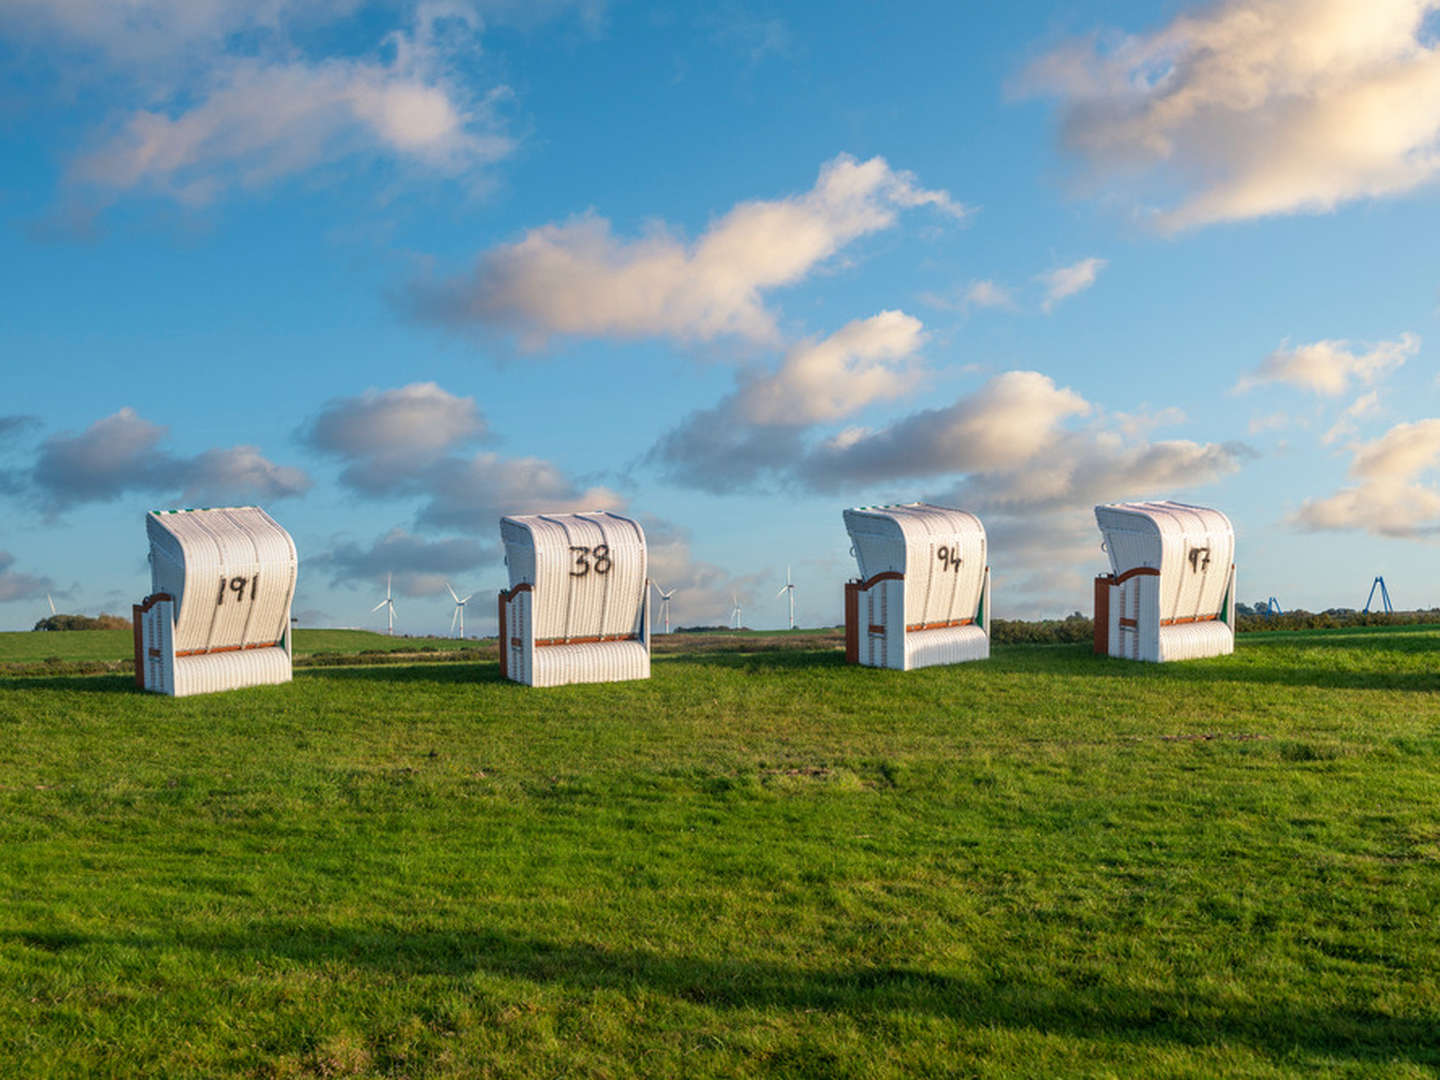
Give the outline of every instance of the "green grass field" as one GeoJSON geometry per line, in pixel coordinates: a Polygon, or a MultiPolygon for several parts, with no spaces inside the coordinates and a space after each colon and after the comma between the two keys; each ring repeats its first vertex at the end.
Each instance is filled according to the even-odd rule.
{"type": "MultiPolygon", "coordinates": [[[[29,663],[54,658],[64,661],[117,661],[133,657],[134,639],[132,630],[92,630],[48,632],[21,631],[0,632],[0,663],[29,663]]],[[[433,637],[417,638],[394,637],[363,630],[297,629],[294,633],[294,650],[296,657],[326,652],[357,653],[364,651],[410,651],[425,647],[451,649],[476,646],[476,641],[433,637]]]]}
{"type": "Polygon", "coordinates": [[[907,674],[847,668],[832,648],[658,656],[649,682],[536,690],[501,682],[494,662],[302,668],[293,684],[177,701],[139,694],[127,676],[0,676],[0,1076],[472,1077],[902,1076],[1434,1077],[1440,1056],[1440,630],[1260,634],[1229,659],[1158,667],[1098,659],[1080,647],[1000,647],[991,662],[907,674]]]}

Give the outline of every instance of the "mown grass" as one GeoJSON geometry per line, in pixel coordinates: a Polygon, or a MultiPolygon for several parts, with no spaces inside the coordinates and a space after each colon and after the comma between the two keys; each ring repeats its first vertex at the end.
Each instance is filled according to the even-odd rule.
{"type": "Polygon", "coordinates": [[[122,676],[0,678],[0,1074],[182,1076],[1432,1076],[1440,1066],[1440,693],[1440,632],[1367,630],[1266,635],[1228,659],[1158,667],[1096,659],[1077,646],[998,648],[992,662],[903,674],[846,668],[832,649],[658,657],[651,681],[538,691],[503,683],[493,662],[301,669],[292,685],[175,701],[137,694],[122,676]]]}
{"type": "MultiPolygon", "coordinates": [[[[134,648],[133,630],[91,630],[46,632],[26,631],[0,632],[0,663],[31,663],[52,658],[62,661],[115,661],[131,658],[134,648]]],[[[425,649],[456,649],[476,646],[478,641],[435,637],[395,637],[364,630],[327,629],[296,629],[294,633],[294,651],[297,657],[319,653],[401,652],[425,649]]]]}

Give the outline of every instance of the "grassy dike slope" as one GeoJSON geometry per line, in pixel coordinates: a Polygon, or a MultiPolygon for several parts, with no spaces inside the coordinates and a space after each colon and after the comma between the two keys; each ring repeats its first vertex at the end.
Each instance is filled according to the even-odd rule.
{"type": "Polygon", "coordinates": [[[1159,667],[1096,659],[1080,647],[999,647],[992,662],[904,674],[846,668],[832,650],[659,657],[650,682],[535,691],[500,682],[493,662],[302,669],[293,684],[177,701],[138,694],[124,676],[0,678],[0,1074],[61,1076],[1263,1076],[1431,1077],[1440,1064],[1440,633],[1399,631],[1266,635],[1224,660],[1159,667]]]}
{"type": "MultiPolygon", "coordinates": [[[[18,631],[0,632],[0,663],[29,663],[54,658],[64,661],[112,661],[132,659],[134,651],[133,630],[87,630],[50,632],[18,631]]],[[[405,651],[427,646],[449,648],[473,647],[476,642],[434,637],[418,638],[393,637],[364,630],[327,629],[296,629],[293,649],[298,657],[320,652],[405,651]]]]}

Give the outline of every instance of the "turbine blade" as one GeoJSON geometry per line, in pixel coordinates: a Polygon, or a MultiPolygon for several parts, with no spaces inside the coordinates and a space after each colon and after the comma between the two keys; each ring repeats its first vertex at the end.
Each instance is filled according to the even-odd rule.
{"type": "Polygon", "coordinates": [[[447,591],[449,591],[453,599],[459,604],[459,598],[447,581],[446,585],[447,591]]]}
{"type": "Polygon", "coordinates": [[[473,597],[474,593],[470,593],[466,597],[456,600],[458,604],[462,605],[466,603],[473,597]]]}
{"type": "Polygon", "coordinates": [[[386,606],[390,602],[388,598],[375,605],[371,610],[372,613],[378,611],[386,606]]]}

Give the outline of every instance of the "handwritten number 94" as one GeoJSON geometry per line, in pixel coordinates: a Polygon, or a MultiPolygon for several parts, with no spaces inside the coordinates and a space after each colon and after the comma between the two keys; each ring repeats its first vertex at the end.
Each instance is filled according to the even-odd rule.
{"type": "Polygon", "coordinates": [[[601,575],[608,573],[611,569],[613,564],[607,544],[602,544],[592,547],[571,545],[570,549],[576,556],[574,565],[569,574],[573,577],[584,577],[592,571],[601,575]]]}
{"type": "Polygon", "coordinates": [[[958,547],[954,548],[942,545],[938,548],[937,557],[944,570],[958,572],[962,564],[961,552],[958,547]]]}

